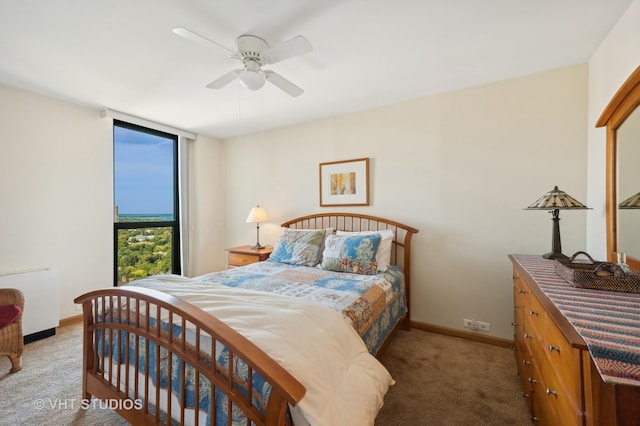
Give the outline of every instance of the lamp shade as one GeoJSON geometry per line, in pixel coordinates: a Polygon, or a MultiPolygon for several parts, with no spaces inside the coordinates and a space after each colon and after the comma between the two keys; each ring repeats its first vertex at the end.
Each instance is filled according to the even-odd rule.
{"type": "Polygon", "coordinates": [[[544,210],[567,209],[590,209],[563,191],[559,190],[556,185],[554,189],[548,192],[525,209],[530,210],[544,210]]]}
{"type": "Polygon", "coordinates": [[[269,218],[266,211],[263,207],[257,206],[252,208],[247,218],[246,223],[263,223],[269,221],[269,218]]]}
{"type": "Polygon", "coordinates": [[[620,209],[640,209],[640,192],[639,192],[620,203],[619,206],[620,209]]]}

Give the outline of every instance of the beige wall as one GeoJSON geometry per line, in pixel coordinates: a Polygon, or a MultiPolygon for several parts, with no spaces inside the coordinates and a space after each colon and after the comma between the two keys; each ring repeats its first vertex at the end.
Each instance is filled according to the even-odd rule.
{"type": "MultiPolygon", "coordinates": [[[[0,85],[0,228],[0,274],[46,267],[56,269],[60,280],[60,319],[78,315],[73,299],[90,290],[111,286],[113,282],[113,226],[112,123],[110,119],[100,119],[98,110],[79,106],[16,88],[0,85]]],[[[189,272],[196,273],[200,270],[222,269],[224,265],[224,172],[220,141],[202,136],[190,146],[192,189],[190,223],[192,228],[190,244],[193,252],[189,272]]]]}
{"type": "MultiPolygon", "coordinates": [[[[228,225],[228,245],[254,243],[256,228],[243,222],[251,206],[261,203],[271,215],[271,222],[262,227],[261,242],[274,244],[279,233],[278,224],[287,219],[320,211],[353,211],[391,218],[420,229],[413,241],[413,320],[453,328],[462,328],[463,317],[491,322],[491,335],[509,340],[512,336],[512,289],[509,253],[545,253],[551,250],[551,221],[548,212],[530,212],[521,210],[557,185],[580,200],[586,201],[586,170],[587,66],[581,65],[425,98],[377,109],[321,120],[251,136],[225,141],[225,161],[227,169],[228,225]],[[371,206],[366,207],[320,208],[318,200],[318,162],[370,157],[371,206]]],[[[570,253],[585,249],[586,213],[582,212],[563,212],[561,225],[564,251],[570,253]]]]}
{"type": "Polygon", "coordinates": [[[109,122],[100,119],[97,111],[92,110],[6,86],[0,86],[0,236],[0,273],[46,267],[54,268],[58,273],[60,281],[60,317],[64,318],[78,314],[72,300],[87,290],[112,285],[112,228],[113,224],[111,127],[109,122]]]}
{"type": "Polygon", "coordinates": [[[213,271],[225,269],[228,265],[224,253],[226,234],[226,211],[225,206],[226,170],[223,160],[223,142],[199,134],[195,142],[191,143],[189,155],[190,193],[189,201],[190,207],[189,235],[190,243],[190,263],[183,272],[186,276],[194,276],[213,271]]]}

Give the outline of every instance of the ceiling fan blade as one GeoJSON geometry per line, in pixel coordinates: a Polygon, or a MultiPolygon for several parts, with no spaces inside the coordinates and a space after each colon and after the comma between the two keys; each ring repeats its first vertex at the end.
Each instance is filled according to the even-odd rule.
{"type": "Polygon", "coordinates": [[[237,53],[223,45],[209,39],[201,35],[184,28],[179,27],[172,30],[173,33],[187,39],[203,45],[207,47],[211,47],[213,46],[222,48],[234,55],[237,53]]]}
{"type": "Polygon", "coordinates": [[[236,69],[238,70],[233,70],[225,74],[207,85],[206,87],[212,89],[219,89],[225,86],[230,83],[237,78],[240,74],[242,70],[236,69]]]}
{"type": "Polygon", "coordinates": [[[282,90],[288,94],[293,97],[297,97],[303,94],[304,90],[294,84],[277,73],[273,71],[269,70],[263,71],[266,80],[282,90]]]}
{"type": "Polygon", "coordinates": [[[265,63],[270,64],[276,63],[314,50],[311,44],[304,36],[298,35],[298,36],[278,44],[270,48],[263,52],[263,56],[265,59],[265,63]]]}

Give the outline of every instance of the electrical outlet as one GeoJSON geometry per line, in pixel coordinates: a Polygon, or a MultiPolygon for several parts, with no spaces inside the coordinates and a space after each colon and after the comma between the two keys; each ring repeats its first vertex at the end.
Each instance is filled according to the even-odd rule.
{"type": "Polygon", "coordinates": [[[490,331],[490,323],[482,322],[476,320],[470,319],[463,319],[463,326],[467,328],[469,328],[473,330],[490,331]]]}
{"type": "Polygon", "coordinates": [[[486,331],[490,331],[490,323],[489,323],[477,321],[476,322],[479,330],[486,331]]]}
{"type": "Polygon", "coordinates": [[[463,319],[463,326],[467,328],[470,328],[476,330],[478,329],[477,323],[475,320],[467,319],[463,319]]]}

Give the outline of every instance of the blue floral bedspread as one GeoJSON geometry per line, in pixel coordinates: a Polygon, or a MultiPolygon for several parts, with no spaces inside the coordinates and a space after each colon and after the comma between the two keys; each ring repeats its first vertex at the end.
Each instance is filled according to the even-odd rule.
{"type": "Polygon", "coordinates": [[[348,319],[367,345],[370,353],[375,355],[390,332],[407,312],[404,275],[402,269],[395,265],[391,265],[386,272],[370,275],[327,271],[316,267],[296,266],[270,261],[266,261],[224,271],[207,274],[193,278],[198,281],[215,283],[235,287],[275,293],[309,300],[338,312],[348,319]]]}

